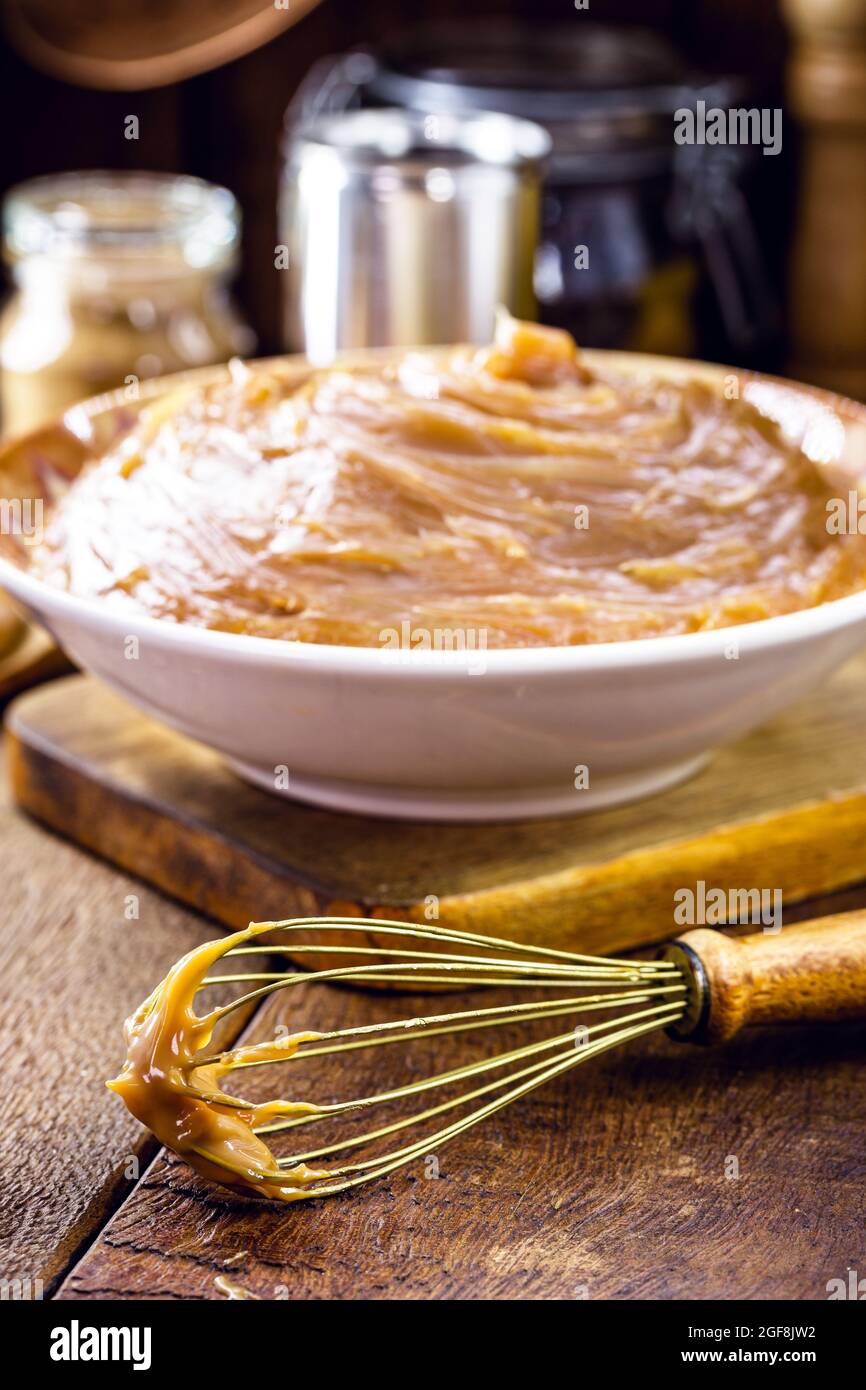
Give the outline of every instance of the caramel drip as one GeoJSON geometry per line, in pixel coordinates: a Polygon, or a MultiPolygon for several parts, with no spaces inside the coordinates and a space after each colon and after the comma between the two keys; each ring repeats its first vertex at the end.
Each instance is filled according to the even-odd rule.
{"type": "Polygon", "coordinates": [[[268,1146],[252,1130],[278,1117],[315,1113],[319,1107],[309,1102],[275,1100],[259,1104],[239,1102],[220,1088],[220,1080],[238,1064],[287,1060],[303,1042],[318,1040],[316,1032],[299,1033],[236,1048],[210,1061],[205,1053],[220,1015],[218,1009],[199,1017],[192,1004],[211,966],[228,951],[258,933],[252,926],[223,940],[206,944],[185,955],[126,1022],[127,1059],[119,1076],[105,1084],[122,1097],[129,1110],[165,1144],[179,1153],[207,1179],[263,1196],[287,1200],[302,1196],[306,1186],[330,1175],[302,1164],[282,1170],[268,1146]]]}

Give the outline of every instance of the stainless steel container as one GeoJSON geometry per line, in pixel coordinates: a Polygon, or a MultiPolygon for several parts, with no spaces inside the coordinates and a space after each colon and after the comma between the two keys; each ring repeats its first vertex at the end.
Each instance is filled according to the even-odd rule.
{"type": "Polygon", "coordinates": [[[289,133],[280,202],[280,237],[289,254],[285,273],[285,347],[305,352],[317,363],[329,362],[338,351],[360,347],[489,341],[497,306],[504,305],[518,316],[534,317],[533,262],[538,237],[541,165],[550,145],[548,134],[534,123],[499,114],[426,115],[388,109],[370,109],[320,117],[299,132],[289,133]]]}

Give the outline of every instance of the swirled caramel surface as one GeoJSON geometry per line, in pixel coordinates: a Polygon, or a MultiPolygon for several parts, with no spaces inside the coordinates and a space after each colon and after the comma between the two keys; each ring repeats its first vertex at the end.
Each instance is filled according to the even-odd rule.
{"type": "Polygon", "coordinates": [[[667,381],[588,368],[568,334],[502,318],[492,347],[410,352],[397,361],[284,374],[278,366],[236,367],[229,382],[179,389],[148,406],[109,452],[88,466],[59,506],[31,562],[42,577],[74,593],[175,622],[234,632],[320,643],[379,646],[407,633],[477,635],[490,647],[556,646],[682,633],[746,622],[819,604],[862,587],[866,578],[866,537],[831,534],[826,523],[830,487],[810,458],[756,407],[703,380],[667,381]]]}
{"type": "Polygon", "coordinates": [[[306,1188],[330,1175],[301,1163],[283,1168],[254,1129],[282,1117],[316,1113],[316,1104],[277,1100],[253,1105],[221,1090],[221,1078],[239,1066],[289,1060],[301,1043],[317,1039],[321,1035],[309,1032],[279,1037],[208,1056],[206,1051],[221,1016],[219,1008],[199,1016],[194,1011],[194,998],[204,984],[210,968],[232,948],[269,929],[271,924],[252,924],[248,928],[220,941],[206,943],[183,957],[125,1023],[127,1055],[121,1074],[105,1084],[122,1098],[130,1111],[163,1142],[180,1154],[207,1178],[252,1194],[289,1201],[303,1195],[306,1188]]]}

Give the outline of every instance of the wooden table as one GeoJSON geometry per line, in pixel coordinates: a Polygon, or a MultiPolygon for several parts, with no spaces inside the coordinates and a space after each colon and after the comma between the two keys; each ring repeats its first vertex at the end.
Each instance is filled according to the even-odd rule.
{"type": "MultiPolygon", "coordinates": [[[[207,1299],[224,1297],[214,1282],[220,1273],[259,1298],[407,1298],[825,1299],[827,1281],[865,1264],[863,1210],[866,1097],[862,1066],[866,1029],[759,1030],[714,1053],[653,1038],[575,1070],[442,1149],[435,1179],[420,1163],[352,1196],[289,1206],[254,1204],[207,1187],[182,1162],[158,1153],[103,1083],[121,1059],[120,1021],[182,951],[217,933],[209,923],[35,826],[11,808],[3,779],[0,800],[0,943],[4,1000],[0,1032],[5,1116],[0,1131],[4,1181],[0,1203],[1,1277],[42,1282],[45,1297],[207,1299]]],[[[319,989],[292,1012],[293,1028],[314,1017],[319,1028],[366,1021],[382,1004],[358,992],[319,989]]],[[[866,890],[813,904],[809,915],[865,904],[866,890]]],[[[364,1053],[345,1066],[339,1090],[364,1089],[364,1053]]],[[[397,1048],[378,1053],[383,1083],[401,1074],[397,1048]]],[[[272,1031],[281,1006],[273,1001],[251,1026],[254,1034],[272,1031]]]]}

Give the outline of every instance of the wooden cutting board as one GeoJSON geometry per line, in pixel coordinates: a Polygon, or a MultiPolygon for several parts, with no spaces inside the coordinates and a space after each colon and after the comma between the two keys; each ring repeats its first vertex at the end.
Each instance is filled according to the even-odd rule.
{"type": "Polygon", "coordinates": [[[0,592],[0,679],[0,706],[16,694],[30,686],[71,669],[70,664],[48,635],[41,629],[9,616],[10,610],[0,592]]]}
{"type": "Polygon", "coordinates": [[[248,786],[224,766],[218,756],[140,714],[92,678],[74,675],[19,697],[8,711],[9,759],[14,797],[22,807],[53,829],[226,925],[326,912],[397,916],[591,952],[613,951],[662,939],[676,931],[674,892],[682,887],[781,889],[786,906],[866,879],[866,658],[858,658],[789,714],[723,752],[694,780],[641,803],[580,817],[491,825],[439,825],[368,819],[305,806],[248,786]]]}

